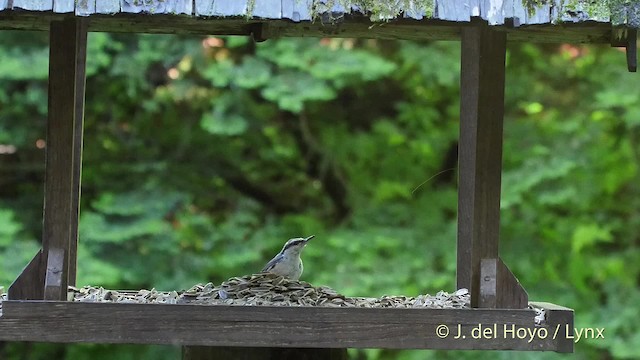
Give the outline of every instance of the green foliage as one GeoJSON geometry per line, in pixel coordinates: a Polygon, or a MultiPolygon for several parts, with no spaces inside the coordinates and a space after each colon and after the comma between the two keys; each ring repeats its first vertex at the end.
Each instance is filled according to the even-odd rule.
{"type": "Polygon", "coordinates": [[[29,238],[24,229],[12,210],[4,207],[0,204],[0,284],[7,285],[7,288],[19,273],[28,263],[38,250],[38,245],[35,240],[29,238]]]}
{"type": "MultiPolygon", "coordinates": [[[[89,50],[78,283],[117,288],[185,289],[198,282],[220,282],[230,277],[257,271],[291,236],[317,235],[305,252],[305,281],[330,286],[348,295],[373,296],[388,294],[415,295],[455,289],[457,185],[456,156],[459,109],[459,44],[450,42],[397,42],[345,39],[278,39],[255,45],[243,37],[205,38],[173,36],[90,34],[89,50]]],[[[549,301],[576,309],[576,327],[606,327],[606,339],[582,341],[576,347],[580,358],[633,358],[638,337],[639,290],[640,178],[640,89],[625,67],[623,54],[609,48],[512,44],[508,56],[501,237],[501,254],[535,300],[549,301]]],[[[0,283],[6,288],[37,251],[41,230],[43,152],[35,144],[45,136],[47,55],[46,34],[4,31],[0,37],[0,90],[0,144],[13,144],[18,152],[0,155],[0,283]]],[[[3,358],[174,358],[179,350],[156,347],[11,345],[0,351],[3,358]]],[[[351,352],[371,359],[513,357],[511,353],[430,352],[377,350],[351,352]]],[[[535,354],[529,358],[556,358],[555,354],[535,354]]]]}

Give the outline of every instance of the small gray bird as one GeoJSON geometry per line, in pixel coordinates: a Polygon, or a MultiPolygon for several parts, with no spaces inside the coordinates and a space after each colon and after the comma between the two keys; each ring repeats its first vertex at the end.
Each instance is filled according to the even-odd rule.
{"type": "Polygon", "coordinates": [[[280,252],[271,260],[268,262],[262,270],[263,273],[271,273],[295,280],[299,279],[303,271],[303,264],[300,256],[303,249],[309,240],[315,237],[312,235],[306,238],[293,238],[287,241],[280,252]]]}

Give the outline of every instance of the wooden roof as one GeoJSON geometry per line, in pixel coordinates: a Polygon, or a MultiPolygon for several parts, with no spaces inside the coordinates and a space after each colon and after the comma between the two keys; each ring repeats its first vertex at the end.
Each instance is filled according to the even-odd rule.
{"type": "Polygon", "coordinates": [[[265,25],[260,31],[263,38],[283,36],[326,36],[417,39],[459,39],[459,28],[479,17],[509,32],[511,40],[550,42],[579,42],[602,43],[611,42],[611,28],[617,26],[636,28],[640,25],[640,1],[534,0],[402,0],[398,1],[356,0],[0,0],[0,29],[46,30],[50,20],[74,14],[75,16],[91,18],[90,31],[169,33],[190,33],[232,35],[247,35],[256,32],[255,25],[265,25]],[[389,20],[373,27],[378,20],[389,20]]]}

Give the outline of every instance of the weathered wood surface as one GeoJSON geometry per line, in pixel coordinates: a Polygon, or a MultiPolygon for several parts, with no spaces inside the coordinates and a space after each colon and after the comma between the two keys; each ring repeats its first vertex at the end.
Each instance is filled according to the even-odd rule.
{"type": "Polygon", "coordinates": [[[557,339],[561,339],[561,341],[557,342],[557,347],[555,351],[566,353],[574,352],[574,341],[564,341],[567,339],[574,339],[574,315],[571,309],[561,306],[546,302],[531,302],[530,304],[533,306],[544,309],[546,314],[546,320],[550,328],[558,328],[558,333],[556,336],[557,339]]]}
{"type": "MultiPolygon", "coordinates": [[[[157,14],[152,16],[132,13],[121,13],[114,15],[94,15],[90,17],[89,31],[106,32],[190,34],[209,35],[250,35],[255,25],[260,24],[273,30],[270,37],[341,37],[420,40],[460,40],[460,30],[471,24],[463,22],[449,22],[429,20],[417,21],[409,19],[397,20],[382,26],[376,26],[366,18],[345,19],[339,24],[327,24],[320,21],[306,22],[310,15],[300,3],[295,5],[292,16],[303,21],[298,23],[284,20],[261,19],[248,21],[244,18],[214,18],[210,20],[197,17],[179,16],[157,14]]],[[[495,27],[497,30],[508,33],[508,40],[516,42],[521,41],[547,43],[595,43],[610,44],[612,39],[612,26],[607,23],[573,23],[557,25],[536,25],[513,28],[509,27],[495,27]]],[[[62,19],[69,14],[46,12],[42,13],[28,12],[0,12],[0,29],[33,30],[48,30],[49,22],[62,19]]]]}
{"type": "Polygon", "coordinates": [[[88,20],[84,19],[77,19],[76,28],[75,84],[74,122],[73,157],[73,176],[71,206],[71,228],[69,254],[68,286],[76,286],[77,268],[78,229],[80,206],[82,163],[84,122],[86,71],[87,45],[88,29],[88,20]]]}
{"type": "MultiPolygon", "coordinates": [[[[53,8],[53,4],[54,0],[13,0],[12,4],[12,8],[15,9],[27,10],[36,11],[51,11],[53,8]]],[[[9,5],[8,1],[5,7],[9,5]]]]}
{"type": "MultiPolygon", "coordinates": [[[[327,0],[227,0],[57,0],[0,0],[0,10],[10,8],[15,10],[40,12],[53,10],[62,13],[74,12],[81,17],[100,14],[133,13],[187,15],[198,17],[245,17],[249,11],[250,17],[270,19],[286,19],[294,21],[307,21],[311,19],[309,10],[312,6],[338,16],[349,14],[365,17],[369,15],[368,10],[355,6],[351,0],[337,0],[332,7],[324,6],[327,0]]],[[[501,25],[508,22],[513,26],[540,24],[555,24],[561,22],[599,22],[640,27],[640,1],[620,2],[609,5],[602,1],[603,5],[598,6],[590,2],[578,2],[574,0],[554,0],[533,6],[525,6],[523,0],[435,0],[431,2],[411,1],[407,8],[398,8],[394,1],[388,4],[389,15],[381,16],[385,19],[406,17],[417,20],[428,19],[462,22],[469,22],[472,17],[481,17],[492,25],[501,25]]],[[[386,3],[381,0],[380,5],[386,3]]]]}
{"type": "Polygon", "coordinates": [[[69,18],[63,21],[51,23],[50,37],[49,88],[45,183],[45,191],[43,233],[43,253],[42,260],[46,262],[45,288],[44,293],[46,299],[55,300],[66,300],[70,273],[75,274],[75,269],[69,269],[76,266],[77,242],[73,237],[77,236],[79,189],[79,181],[81,142],[81,134],[77,134],[77,130],[81,130],[83,108],[84,88],[84,60],[79,61],[77,57],[86,55],[86,33],[87,29],[84,19],[69,18]],[[82,92],[81,96],[76,92],[82,92]]]}
{"type": "MultiPolygon", "coordinates": [[[[5,301],[0,319],[0,341],[30,341],[72,343],[78,342],[105,343],[160,344],[205,346],[275,347],[298,348],[375,348],[436,349],[500,349],[572,351],[572,339],[552,337],[556,325],[566,325],[550,322],[541,326],[534,326],[535,311],[531,310],[461,309],[399,309],[300,307],[230,306],[92,303],[71,302],[5,301]],[[508,329],[546,329],[548,337],[519,338],[504,330],[508,329]],[[491,327],[497,327],[493,336],[474,337],[473,329],[491,327]],[[440,327],[441,338],[436,333],[439,325],[447,325],[450,334],[444,336],[444,328],[440,327]],[[455,338],[458,333],[458,325],[464,337],[455,338]]],[[[559,309],[554,321],[573,322],[573,311],[559,309]]]]}
{"type": "Polygon", "coordinates": [[[500,221],[500,204],[504,99],[506,43],[506,34],[495,30],[480,22],[477,26],[464,28],[462,32],[461,47],[461,100],[459,152],[458,227],[457,254],[457,287],[469,289],[471,296],[471,307],[479,307],[480,285],[481,259],[488,258],[498,259],[498,252],[500,221]]]}
{"type": "Polygon", "coordinates": [[[499,257],[498,259],[481,259],[480,284],[480,292],[479,307],[484,308],[494,308],[523,309],[528,307],[528,295],[524,288],[514,275],[499,257]]]}

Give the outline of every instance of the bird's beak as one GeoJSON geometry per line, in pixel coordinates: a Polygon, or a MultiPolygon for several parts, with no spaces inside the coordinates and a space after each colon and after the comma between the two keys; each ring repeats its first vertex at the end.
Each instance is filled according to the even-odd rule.
{"type": "Polygon", "coordinates": [[[314,235],[312,235],[304,239],[305,243],[309,241],[310,240],[316,236],[314,235]]]}

